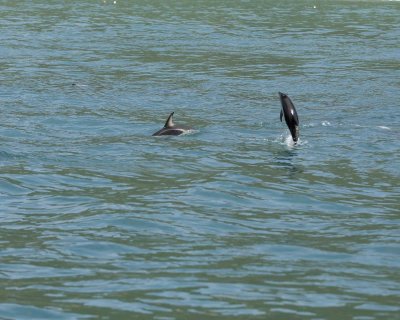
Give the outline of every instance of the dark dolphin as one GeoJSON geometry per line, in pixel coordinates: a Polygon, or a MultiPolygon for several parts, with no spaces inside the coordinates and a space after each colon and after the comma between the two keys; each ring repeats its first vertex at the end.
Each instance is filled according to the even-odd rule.
{"type": "Polygon", "coordinates": [[[282,118],[284,115],[285,121],[290,131],[292,138],[295,143],[297,143],[299,136],[299,121],[296,109],[295,109],[294,105],[291,100],[288,96],[287,94],[279,92],[280,99],[282,107],[280,114],[280,119],[282,123],[282,118]]]}
{"type": "Polygon", "coordinates": [[[171,135],[180,135],[183,133],[187,132],[192,129],[182,126],[177,126],[173,123],[173,119],[174,112],[172,112],[167,119],[167,120],[163,128],[154,133],[152,136],[171,135]]]}

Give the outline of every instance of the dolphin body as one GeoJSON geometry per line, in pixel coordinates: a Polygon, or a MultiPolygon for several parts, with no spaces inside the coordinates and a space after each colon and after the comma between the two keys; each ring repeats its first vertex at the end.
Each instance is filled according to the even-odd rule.
{"type": "Polygon", "coordinates": [[[282,123],[282,119],[284,115],[285,121],[290,131],[292,138],[295,143],[297,143],[299,136],[299,121],[296,109],[295,109],[294,105],[291,100],[288,96],[287,94],[279,92],[280,99],[282,107],[280,114],[280,120],[282,123]]]}
{"type": "Polygon", "coordinates": [[[152,136],[172,135],[180,135],[189,131],[191,128],[186,127],[182,126],[178,126],[173,123],[173,118],[174,112],[172,112],[167,119],[165,124],[163,128],[154,133],[152,136]]]}

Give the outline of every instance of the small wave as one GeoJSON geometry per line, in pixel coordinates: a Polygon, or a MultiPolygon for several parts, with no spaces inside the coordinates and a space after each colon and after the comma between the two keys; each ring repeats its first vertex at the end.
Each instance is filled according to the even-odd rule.
{"type": "Polygon", "coordinates": [[[312,128],[316,126],[316,124],[311,122],[312,123],[304,124],[303,123],[302,127],[307,128],[312,128]]]}
{"type": "Polygon", "coordinates": [[[250,141],[256,141],[271,142],[276,142],[276,138],[275,140],[267,138],[251,137],[250,138],[246,138],[243,140],[247,141],[245,140],[250,141]]]}
{"type": "Polygon", "coordinates": [[[322,123],[322,126],[331,126],[331,123],[328,121],[322,121],[321,125],[322,123]]]}
{"type": "Polygon", "coordinates": [[[84,84],[76,83],[72,83],[71,86],[74,87],[80,87],[85,88],[83,87],[88,87],[88,85],[84,84]]]}
{"type": "Polygon", "coordinates": [[[0,160],[11,160],[19,158],[17,155],[10,153],[6,151],[0,150],[0,160]]]}
{"type": "Polygon", "coordinates": [[[386,126],[377,126],[377,128],[385,130],[391,130],[391,128],[386,126]]]}

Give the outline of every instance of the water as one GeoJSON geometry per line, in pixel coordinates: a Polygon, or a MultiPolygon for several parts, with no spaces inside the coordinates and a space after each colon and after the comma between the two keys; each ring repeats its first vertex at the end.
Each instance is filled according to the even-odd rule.
{"type": "Polygon", "coordinates": [[[0,319],[396,319],[400,319],[400,165],[399,70],[400,2],[386,1],[108,1],[1,1],[0,12],[0,319]],[[284,123],[279,122],[279,90],[290,94],[300,116],[300,143],[293,147],[284,123]],[[152,137],[173,110],[176,122],[195,128],[192,134],[176,137],[152,137]]]}

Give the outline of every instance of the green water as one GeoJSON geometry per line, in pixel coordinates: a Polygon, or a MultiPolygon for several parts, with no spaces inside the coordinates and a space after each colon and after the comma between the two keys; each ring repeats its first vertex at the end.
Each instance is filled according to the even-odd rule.
{"type": "Polygon", "coordinates": [[[357,320],[400,319],[400,31],[400,1],[184,1],[0,1],[0,319],[352,319],[357,320]],[[286,126],[279,121],[280,105],[278,91],[289,93],[300,117],[300,143],[293,147],[286,126]],[[152,137],[173,110],[176,123],[194,127],[194,132],[180,137],[152,137]]]}

